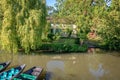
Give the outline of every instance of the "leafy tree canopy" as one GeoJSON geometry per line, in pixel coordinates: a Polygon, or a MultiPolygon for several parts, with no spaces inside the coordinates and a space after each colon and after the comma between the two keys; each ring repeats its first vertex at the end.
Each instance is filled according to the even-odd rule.
{"type": "Polygon", "coordinates": [[[77,28],[78,34],[83,34],[87,35],[91,30],[93,28],[94,28],[98,36],[100,36],[102,39],[102,43],[103,41],[105,46],[106,44],[109,49],[118,50],[120,49],[120,31],[119,32],[120,28],[120,0],[57,0],[57,8],[58,12],[55,16],[63,19],[68,23],[77,25],[77,28]]]}
{"type": "Polygon", "coordinates": [[[41,45],[41,37],[44,27],[46,23],[46,9],[45,0],[0,0],[0,10],[2,10],[2,13],[0,13],[0,17],[1,15],[3,16],[1,20],[1,17],[0,20],[1,26],[0,24],[1,30],[0,37],[1,45],[2,49],[12,52],[17,52],[19,48],[23,48],[24,49],[26,53],[30,51],[30,49],[35,49],[41,45]]]}

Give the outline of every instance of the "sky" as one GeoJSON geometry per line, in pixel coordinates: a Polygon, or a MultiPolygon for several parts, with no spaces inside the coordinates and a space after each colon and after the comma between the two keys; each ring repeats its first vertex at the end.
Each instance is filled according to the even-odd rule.
{"type": "MultiPolygon", "coordinates": [[[[49,6],[54,6],[54,5],[56,1],[57,0],[46,0],[46,4],[49,6]]],[[[111,0],[109,1],[108,1],[107,5],[110,6],[112,0],[111,0]]],[[[105,0],[105,1],[106,1],[107,0],[105,0]]]]}
{"type": "Polygon", "coordinates": [[[56,1],[57,0],[46,0],[46,4],[49,6],[54,6],[54,5],[56,1]]]}

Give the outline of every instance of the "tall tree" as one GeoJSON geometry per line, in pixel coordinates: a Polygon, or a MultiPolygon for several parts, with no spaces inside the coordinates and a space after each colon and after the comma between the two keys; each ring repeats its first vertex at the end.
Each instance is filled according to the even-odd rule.
{"type": "MultiPolygon", "coordinates": [[[[2,12],[1,4],[0,4],[0,32],[1,32],[2,20],[3,19],[3,12],[2,12]]],[[[1,3],[1,2],[0,2],[1,3]]]]}
{"type": "Polygon", "coordinates": [[[80,35],[78,36],[84,36],[80,34],[84,34],[87,35],[87,34],[90,30],[91,28],[95,28],[99,36],[101,36],[102,39],[105,44],[109,49],[118,50],[120,49],[120,43],[119,45],[120,39],[119,35],[120,35],[119,31],[120,29],[120,24],[119,26],[120,22],[120,0],[115,0],[117,1],[113,0],[64,0],[60,6],[61,7],[60,9],[58,8],[59,11],[58,12],[59,18],[62,18],[67,21],[66,22],[70,24],[73,23],[71,24],[76,24],[78,28],[78,32],[80,35]]]}
{"type": "Polygon", "coordinates": [[[57,15],[61,15],[59,17],[64,19],[67,23],[72,24],[73,24],[77,25],[78,37],[82,38],[86,38],[87,37],[82,37],[83,35],[86,36],[87,34],[90,30],[90,28],[94,26],[95,22],[93,22],[94,17],[95,18],[94,16],[97,16],[98,18],[99,15],[101,13],[99,13],[100,11],[104,5],[105,3],[105,1],[103,0],[64,0],[61,5],[63,7],[59,9],[59,14],[57,15]],[[98,12],[99,14],[98,14],[96,14],[96,10],[98,12]]]}
{"type": "Polygon", "coordinates": [[[105,48],[112,50],[120,50],[120,42],[119,44],[120,40],[120,35],[119,37],[120,33],[120,3],[119,5],[120,1],[120,0],[115,0],[117,1],[112,0],[111,4],[107,9],[107,11],[105,15],[102,15],[102,19],[101,17],[102,21],[100,22],[102,22],[101,26],[98,27],[98,30],[99,34],[103,39],[104,43],[107,47],[105,48]]]}
{"type": "Polygon", "coordinates": [[[0,0],[3,12],[3,17],[2,23],[1,40],[2,48],[8,50],[8,51],[17,52],[18,48],[20,48],[20,47],[24,49],[26,53],[30,51],[30,49],[34,49],[38,48],[39,45],[41,45],[41,40],[42,32],[45,26],[46,22],[46,9],[45,0],[29,0],[31,1],[25,0],[0,0]]]}

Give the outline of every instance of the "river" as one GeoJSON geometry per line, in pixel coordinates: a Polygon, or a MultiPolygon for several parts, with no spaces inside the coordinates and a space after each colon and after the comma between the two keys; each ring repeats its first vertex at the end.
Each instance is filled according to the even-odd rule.
{"type": "Polygon", "coordinates": [[[25,69],[26,70],[34,66],[39,66],[43,68],[44,70],[41,76],[40,80],[74,80],[120,80],[120,70],[119,72],[120,66],[120,58],[119,56],[115,56],[108,54],[93,54],[81,53],[59,54],[54,54],[48,53],[50,54],[44,53],[36,54],[34,53],[30,55],[16,54],[13,55],[5,53],[0,53],[0,62],[8,61],[12,61],[11,65],[7,68],[9,68],[16,65],[25,64],[27,65],[25,69]]]}

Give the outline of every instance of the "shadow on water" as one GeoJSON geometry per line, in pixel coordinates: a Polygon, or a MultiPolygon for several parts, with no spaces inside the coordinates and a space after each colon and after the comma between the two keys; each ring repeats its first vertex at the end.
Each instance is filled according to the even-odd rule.
{"type": "Polygon", "coordinates": [[[63,74],[64,73],[64,62],[59,60],[53,60],[48,62],[46,66],[47,67],[46,80],[52,80],[56,76],[60,78],[61,77],[61,74],[63,74]],[[59,71],[59,76],[55,75],[58,74],[59,71]],[[60,74],[60,73],[62,73],[60,74]]]}

